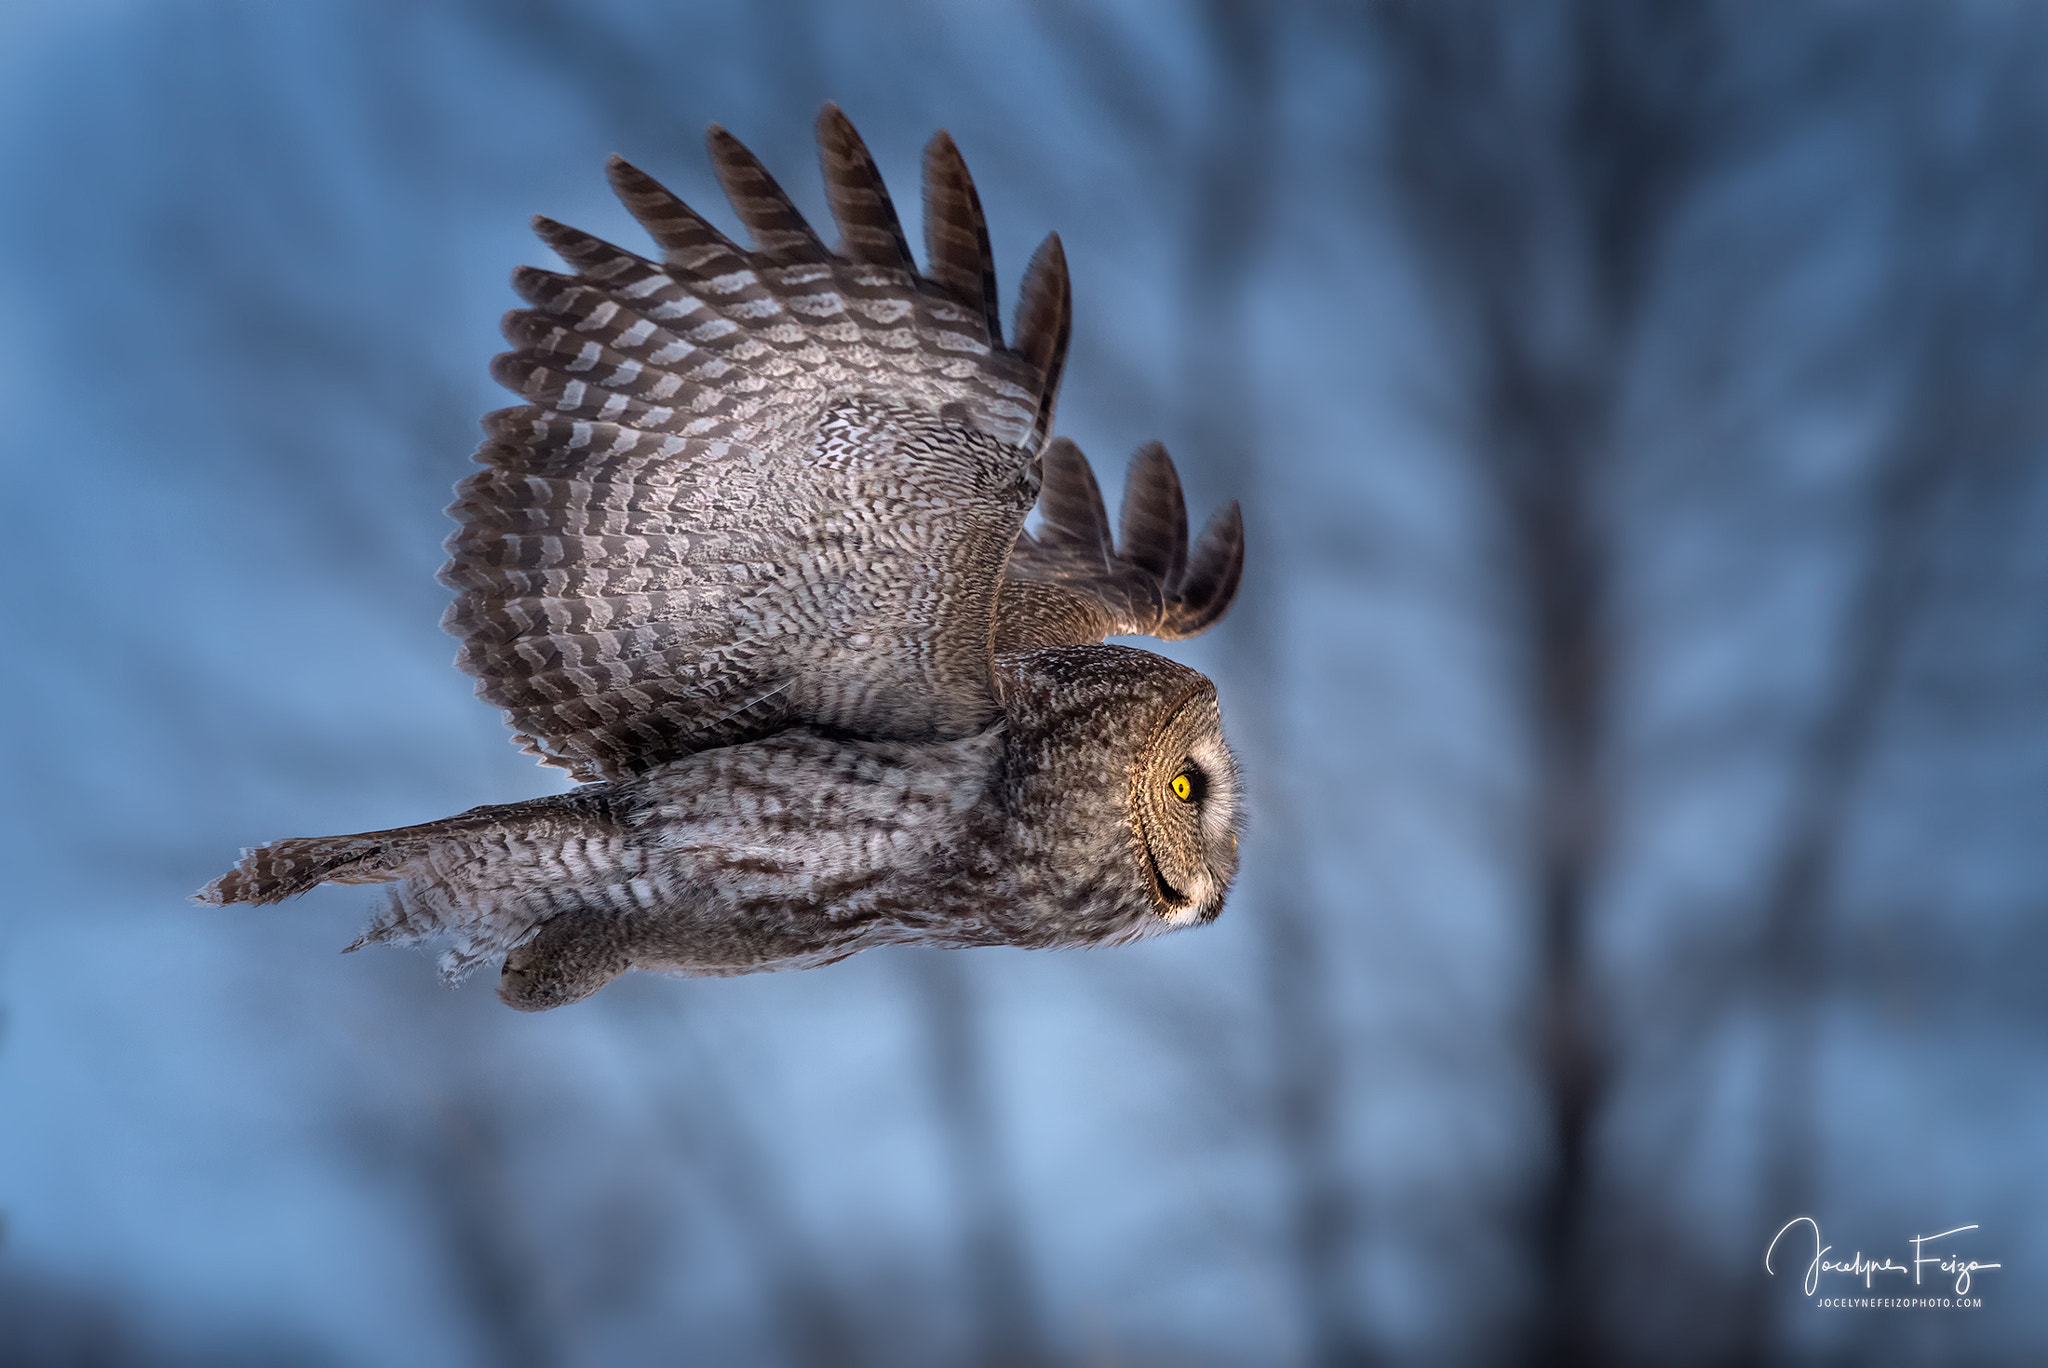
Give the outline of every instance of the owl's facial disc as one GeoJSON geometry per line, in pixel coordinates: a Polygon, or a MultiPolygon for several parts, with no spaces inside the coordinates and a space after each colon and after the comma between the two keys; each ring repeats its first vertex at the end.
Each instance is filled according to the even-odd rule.
{"type": "Polygon", "coordinates": [[[1237,833],[1241,821],[1237,768],[1223,735],[1214,691],[1206,686],[1187,699],[1156,732],[1140,760],[1134,782],[1133,804],[1148,878],[1158,915],[1171,926],[1205,923],[1217,916],[1237,868],[1237,833]]]}

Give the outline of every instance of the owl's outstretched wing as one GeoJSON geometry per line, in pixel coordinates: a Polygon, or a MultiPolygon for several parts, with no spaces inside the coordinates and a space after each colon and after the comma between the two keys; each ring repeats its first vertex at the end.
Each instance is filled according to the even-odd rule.
{"type": "Polygon", "coordinates": [[[621,778],[697,749],[743,741],[802,721],[871,737],[946,738],[975,732],[999,711],[990,652],[1002,567],[1034,499],[1068,334],[1070,286],[1056,236],[1037,251],[1022,286],[1014,343],[1003,343],[986,225],[965,163],[943,131],[927,147],[924,170],[927,266],[919,273],[874,162],[843,113],[828,105],[817,125],[828,200],[843,241],[829,251],[753,155],[718,127],[709,148],[723,187],[756,245],[744,251],[645,174],[615,158],[609,172],[620,198],[666,253],[658,263],[543,218],[536,229],[576,274],[521,268],[513,283],[533,307],[508,314],[494,376],[531,402],[487,416],[481,470],[460,484],[444,582],[459,592],[444,625],[463,639],[458,659],[534,754],[583,778],[621,778]]]}
{"type": "Polygon", "coordinates": [[[1186,509],[1177,473],[1164,448],[1155,442],[1141,449],[1128,471],[1121,511],[1121,547],[1113,537],[1101,493],[1086,458],[1072,442],[1060,437],[1045,449],[1037,533],[1019,532],[1001,592],[996,648],[999,653],[1099,642],[1112,635],[1144,635],[1173,640],[1200,634],[1222,617],[1234,597],[1242,574],[1244,541],[1241,513],[1235,501],[1210,519],[1190,549],[1186,509]]]}

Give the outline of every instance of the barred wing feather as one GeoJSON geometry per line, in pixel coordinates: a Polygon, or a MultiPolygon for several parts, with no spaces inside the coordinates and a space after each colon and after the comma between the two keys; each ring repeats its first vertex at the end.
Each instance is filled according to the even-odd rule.
{"type": "Polygon", "coordinates": [[[797,722],[904,740],[961,736],[985,726],[999,711],[991,659],[1001,576],[1039,486],[1039,451],[1050,423],[1069,326],[1068,281],[1057,239],[1047,239],[1025,276],[1013,345],[1000,335],[985,222],[963,161],[943,132],[926,151],[927,267],[919,274],[874,164],[843,114],[829,105],[819,120],[821,159],[842,245],[828,250],[759,163],[732,136],[714,128],[709,146],[723,186],[756,245],[743,250],[644,174],[615,159],[610,175],[621,198],[665,252],[659,263],[543,218],[536,228],[575,273],[520,269],[513,283],[532,307],[509,314],[494,376],[529,402],[488,416],[480,470],[459,485],[444,581],[459,592],[445,624],[463,640],[458,659],[534,754],[583,778],[622,778],[694,750],[746,740],[797,722]]]}

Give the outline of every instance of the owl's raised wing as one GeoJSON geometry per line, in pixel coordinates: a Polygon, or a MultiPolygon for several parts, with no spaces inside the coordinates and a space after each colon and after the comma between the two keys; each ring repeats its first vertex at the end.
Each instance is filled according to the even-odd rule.
{"type": "Polygon", "coordinates": [[[1099,642],[1112,635],[1147,635],[1163,639],[1191,638],[1214,624],[1228,609],[1241,580],[1244,546],[1242,518],[1235,500],[1210,519],[1191,549],[1185,504],[1177,472],[1163,447],[1153,442],[1140,450],[1128,471],[1120,514],[1121,546],[1113,539],[1103,499],[1087,460],[1072,442],[1059,437],[1045,451],[1037,533],[1020,532],[1010,559],[1000,598],[996,648],[999,653],[1099,642]]]}
{"type": "Polygon", "coordinates": [[[943,131],[927,147],[924,171],[927,266],[919,273],[872,158],[842,113],[828,105],[817,125],[829,202],[843,242],[829,251],[756,159],[722,128],[710,131],[709,148],[723,187],[756,245],[743,251],[648,176],[615,158],[610,179],[626,206],[666,252],[659,264],[544,218],[535,227],[576,274],[521,268],[513,283],[533,307],[508,314],[494,376],[531,402],[487,416],[480,471],[460,484],[443,581],[459,592],[444,625],[463,639],[458,659],[535,755],[582,778],[622,778],[691,751],[750,739],[801,721],[874,737],[949,738],[977,731],[999,711],[990,651],[1002,568],[1039,489],[1039,451],[1050,421],[1068,334],[1070,286],[1056,236],[1037,251],[1022,285],[1014,345],[1003,344],[986,224],[964,162],[943,131]]]}

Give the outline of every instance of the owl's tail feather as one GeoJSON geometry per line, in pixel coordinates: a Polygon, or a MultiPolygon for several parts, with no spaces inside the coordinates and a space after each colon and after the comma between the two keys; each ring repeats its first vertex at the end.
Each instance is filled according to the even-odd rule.
{"type": "Polygon", "coordinates": [[[354,884],[397,881],[417,872],[408,867],[438,848],[464,850],[477,842],[536,836],[546,832],[575,835],[608,825],[619,809],[609,785],[592,785],[575,792],[519,802],[479,807],[450,817],[413,826],[350,835],[288,839],[245,850],[238,866],[194,894],[194,902],[216,905],[232,903],[270,904],[301,894],[322,883],[354,884]]]}
{"type": "Polygon", "coordinates": [[[324,882],[349,884],[393,881],[404,877],[405,838],[430,828],[414,828],[353,835],[283,840],[246,850],[237,866],[196,893],[193,901],[217,906],[232,903],[271,904],[301,894],[324,882]]]}
{"type": "Polygon", "coordinates": [[[613,785],[601,784],[550,797],[484,807],[422,825],[352,835],[289,839],[246,851],[237,866],[194,895],[201,904],[273,904],[325,883],[400,882],[387,907],[349,950],[375,943],[405,944],[440,939],[451,942],[442,960],[443,975],[453,980],[523,941],[565,905],[552,886],[563,869],[610,889],[629,858],[622,824],[634,809],[633,799],[613,785]]]}

